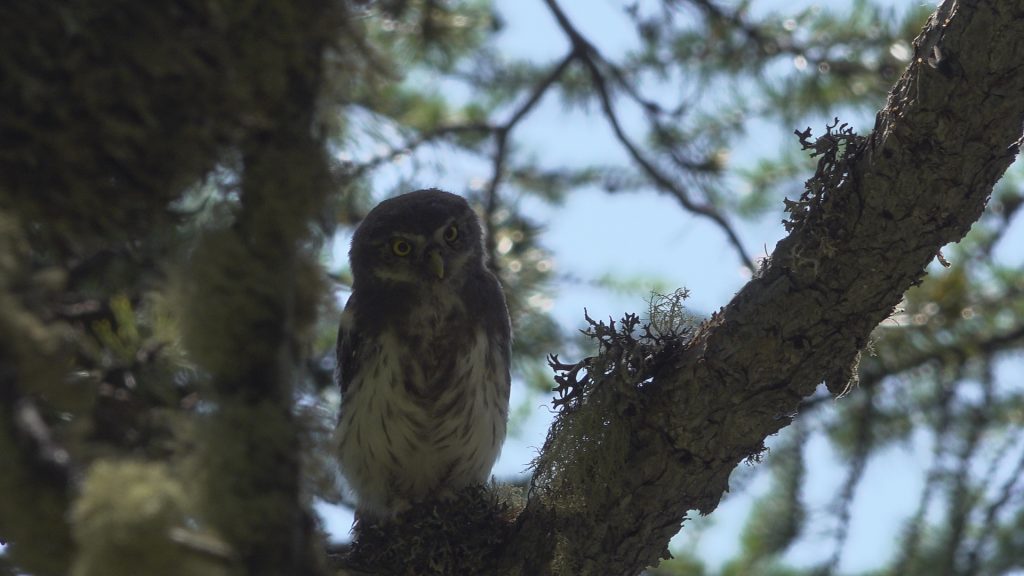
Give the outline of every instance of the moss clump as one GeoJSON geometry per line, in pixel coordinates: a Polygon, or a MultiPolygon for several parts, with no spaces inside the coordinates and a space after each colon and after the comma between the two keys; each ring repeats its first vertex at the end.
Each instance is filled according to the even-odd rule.
{"type": "Polygon", "coordinates": [[[224,567],[217,561],[183,546],[176,534],[186,534],[188,499],[180,483],[170,475],[165,465],[157,463],[99,461],[90,468],[72,512],[72,529],[79,551],[72,568],[71,576],[172,576],[183,575],[214,576],[224,574],[224,567]]]}
{"type": "Polygon", "coordinates": [[[513,518],[522,507],[522,496],[513,489],[478,486],[464,489],[450,499],[424,502],[388,521],[376,522],[360,520],[356,528],[356,543],[345,563],[353,569],[372,569],[374,573],[423,576],[457,574],[485,574],[492,570],[500,547],[504,544],[513,518]]]}

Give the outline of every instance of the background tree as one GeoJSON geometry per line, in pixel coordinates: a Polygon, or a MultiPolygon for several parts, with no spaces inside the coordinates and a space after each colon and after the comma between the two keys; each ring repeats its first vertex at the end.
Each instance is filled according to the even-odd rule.
{"type": "MultiPolygon", "coordinates": [[[[609,52],[553,0],[542,3],[566,40],[565,52],[541,63],[510,59],[500,51],[501,7],[482,2],[131,2],[91,0],[76,3],[11,1],[0,6],[0,301],[0,572],[39,574],[323,574],[335,569],[387,572],[634,573],[657,564],[688,511],[712,512],[732,479],[734,490],[767,472],[774,487],[752,509],[738,556],[721,567],[722,574],[832,574],[846,545],[853,498],[868,463],[891,445],[924,441],[935,457],[888,574],[1004,574],[1024,568],[1020,365],[1007,361],[1024,343],[1021,271],[997,257],[1023,198],[1014,176],[989,195],[1018,150],[1024,109],[1023,17],[1014,2],[943,3],[933,15],[918,9],[903,13],[856,1],[845,11],[768,12],[746,2],[673,1],[623,4],[621,27],[636,39],[627,53],[609,52]],[[489,178],[457,188],[479,207],[491,233],[488,247],[510,295],[521,375],[539,387],[551,387],[542,358],[559,350],[581,363],[557,361],[556,420],[533,470],[528,499],[504,489],[482,500],[477,493],[384,534],[368,533],[350,558],[330,554],[309,503],[315,498],[339,501],[326,444],[336,408],[329,375],[337,306],[330,287],[347,283],[345,269],[322,274],[330,239],[386,194],[430,184],[459,163],[487,167],[489,178]],[[587,339],[563,333],[545,309],[543,296],[560,285],[526,201],[552,204],[592,186],[617,194],[657,191],[716,228],[754,278],[726,307],[700,322],[683,309],[684,291],[652,299],[646,318],[589,324],[587,339]],[[549,96],[606,124],[626,161],[554,167],[519,142],[518,133],[549,96]],[[845,459],[846,477],[825,513],[805,505],[807,478],[816,472],[805,445],[824,436],[845,459]],[[787,237],[760,263],[744,245],[738,224],[785,207],[787,237]],[[798,134],[778,156],[730,162],[755,120],[798,134]],[[792,567],[784,553],[803,539],[819,539],[825,526],[831,552],[820,565],[792,567]],[[873,130],[857,133],[833,118],[878,111],[873,130]],[[843,400],[815,388],[824,380],[843,400]],[[763,441],[782,428],[769,454],[763,441]]],[[[710,573],[705,559],[683,548],[652,573],[710,573]]],[[[614,234],[634,234],[637,222],[594,222],[614,234]]]]}

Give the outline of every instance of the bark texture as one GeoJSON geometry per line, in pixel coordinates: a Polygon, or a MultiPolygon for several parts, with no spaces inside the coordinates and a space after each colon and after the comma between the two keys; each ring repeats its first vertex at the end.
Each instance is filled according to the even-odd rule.
{"type": "Polygon", "coordinates": [[[830,136],[810,144],[834,155],[809,182],[809,195],[793,205],[792,233],[777,245],[769,263],[683,347],[670,352],[646,373],[616,370],[595,385],[612,390],[589,398],[605,405],[605,419],[596,421],[585,406],[558,419],[539,462],[534,486],[502,561],[505,574],[634,574],[659,561],[688,511],[712,512],[727,489],[729,474],[738,464],[763,452],[765,439],[793,421],[799,402],[825,380],[844,381],[874,327],[886,319],[943,245],[960,240],[981,215],[993,186],[1017,155],[1024,118],[1024,9],[1015,1],[993,0],[967,3],[945,2],[915,42],[916,57],[894,87],[868,138],[830,136]],[[573,452],[552,458],[545,455],[555,447],[573,452]]]}

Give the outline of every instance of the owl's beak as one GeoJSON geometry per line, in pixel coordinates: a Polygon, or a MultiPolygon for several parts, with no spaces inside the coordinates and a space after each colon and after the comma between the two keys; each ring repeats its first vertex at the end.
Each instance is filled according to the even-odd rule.
{"type": "Polygon", "coordinates": [[[445,272],[445,262],[439,250],[435,249],[428,252],[429,267],[439,280],[444,278],[445,272]]]}

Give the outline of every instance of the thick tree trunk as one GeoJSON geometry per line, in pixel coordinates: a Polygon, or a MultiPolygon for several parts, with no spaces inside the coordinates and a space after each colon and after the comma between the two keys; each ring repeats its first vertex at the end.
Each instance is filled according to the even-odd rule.
{"type": "Polygon", "coordinates": [[[794,206],[793,232],[778,244],[767,266],[682,348],[665,354],[639,383],[624,369],[594,385],[614,392],[591,394],[613,408],[593,427],[576,425],[588,415],[586,405],[558,418],[539,464],[528,505],[520,517],[501,565],[507,574],[635,574],[658,561],[688,511],[712,512],[728,485],[729,474],[741,462],[762,453],[766,438],[791,422],[799,403],[824,380],[845,378],[874,327],[890,315],[906,290],[920,280],[929,262],[946,243],[959,241],[980,216],[993,187],[1018,153],[1024,116],[1024,8],[1012,0],[993,0],[965,3],[946,2],[916,41],[917,56],[893,89],[870,137],[837,136],[816,143],[820,150],[836,153],[831,166],[822,165],[809,185],[817,190],[794,206]]]}
{"type": "Polygon", "coordinates": [[[309,576],[326,573],[320,546],[302,489],[301,432],[294,413],[295,382],[300,372],[300,336],[309,331],[322,285],[313,251],[309,247],[311,228],[330,190],[325,149],[316,124],[316,98],[320,89],[322,56],[335,28],[323,25],[334,15],[328,3],[314,0],[303,2],[267,3],[255,11],[243,29],[258,37],[279,39],[269,57],[259,52],[266,49],[263,43],[247,44],[252,77],[266,81],[257,90],[265,116],[241,141],[240,209],[231,228],[210,233],[200,245],[191,271],[196,281],[190,309],[190,349],[211,374],[211,391],[217,407],[206,424],[203,447],[206,474],[204,511],[208,520],[231,545],[246,574],[309,576]]]}

